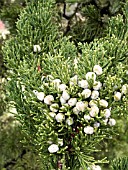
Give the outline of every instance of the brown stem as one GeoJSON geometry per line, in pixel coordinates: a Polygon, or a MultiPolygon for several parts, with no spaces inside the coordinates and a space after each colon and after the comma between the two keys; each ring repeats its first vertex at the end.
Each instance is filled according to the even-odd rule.
{"type": "Polygon", "coordinates": [[[58,169],[62,170],[62,164],[60,160],[59,159],[57,166],[58,164],[58,169]]]}

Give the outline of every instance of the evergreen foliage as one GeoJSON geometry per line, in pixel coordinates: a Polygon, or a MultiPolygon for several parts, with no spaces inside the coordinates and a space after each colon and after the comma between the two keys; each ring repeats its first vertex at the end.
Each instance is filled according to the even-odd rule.
{"type": "MultiPolygon", "coordinates": [[[[112,17],[109,21],[104,37],[96,39],[90,43],[78,43],[76,47],[73,42],[69,41],[69,37],[63,37],[62,33],[59,32],[59,25],[57,20],[56,7],[55,3],[51,0],[45,1],[40,0],[36,1],[32,0],[31,2],[27,2],[27,6],[21,14],[18,22],[17,23],[17,35],[6,42],[3,52],[5,57],[5,63],[8,70],[8,76],[10,79],[7,83],[7,95],[8,99],[16,108],[18,113],[14,115],[21,124],[22,131],[25,137],[22,141],[26,147],[40,155],[42,158],[43,165],[41,165],[42,170],[63,169],[63,170],[68,169],[77,170],[81,167],[86,170],[88,166],[91,166],[95,163],[100,163],[105,161],[96,161],[93,157],[93,153],[98,151],[94,148],[99,142],[113,134],[113,127],[107,127],[102,126],[98,129],[94,135],[84,135],[87,137],[79,136],[83,134],[82,130],[74,140],[73,147],[76,149],[73,154],[66,150],[65,144],[57,155],[48,153],[49,142],[48,144],[49,135],[51,139],[55,141],[54,131],[55,125],[59,130],[59,125],[54,122],[50,116],[46,120],[47,116],[43,113],[47,112],[48,106],[44,105],[44,103],[39,101],[33,91],[43,92],[48,95],[49,94],[56,96],[58,92],[56,88],[53,86],[48,77],[49,75],[53,76],[53,79],[59,79],[68,86],[71,79],[74,75],[78,75],[79,80],[84,79],[86,74],[93,71],[94,66],[98,64],[103,68],[103,74],[98,77],[98,80],[104,84],[100,91],[100,98],[108,101],[109,108],[112,108],[111,113],[113,118],[116,120],[127,114],[127,107],[128,97],[127,93],[128,73],[128,65],[127,67],[128,59],[127,55],[128,47],[128,20],[127,22],[128,9],[127,11],[128,3],[125,4],[124,14],[112,17]],[[121,100],[115,101],[114,97],[116,91],[122,94],[121,100]],[[125,91],[121,90],[124,84],[126,88],[125,91]]],[[[66,137],[70,137],[73,132],[70,125],[66,130],[59,131],[67,135],[61,134],[64,138],[64,144],[67,142],[66,137]]],[[[71,97],[76,97],[76,91],[81,92],[77,85],[76,85],[70,93],[71,97]]],[[[94,6],[90,5],[88,9],[94,11],[94,6]]],[[[92,86],[94,82],[90,81],[90,86],[92,86]]]]}
{"type": "MultiPolygon", "coordinates": [[[[16,22],[21,9],[22,9],[25,4],[24,5],[25,1],[24,0],[22,1],[17,0],[14,2],[9,1],[11,0],[1,0],[0,3],[0,22],[3,22],[4,26],[5,24],[5,29],[10,31],[12,36],[13,35],[16,33],[16,26],[15,22],[16,22]]],[[[3,43],[4,45],[4,40],[2,36],[1,38],[1,35],[0,36],[0,89],[1,93],[0,98],[0,115],[2,115],[5,110],[5,102],[4,97],[5,93],[4,84],[4,78],[6,75],[5,76],[6,69],[4,64],[3,63],[3,57],[2,50],[1,50],[3,43]]],[[[0,34],[1,34],[2,30],[1,29],[3,28],[0,28],[0,34]]],[[[6,36],[6,39],[10,38],[8,37],[10,36],[6,36]]]]}
{"type": "Polygon", "coordinates": [[[65,18],[65,20],[60,20],[64,22],[65,24],[67,21],[67,25],[65,30],[64,28],[64,34],[68,36],[70,35],[72,40],[78,43],[79,42],[90,42],[94,40],[95,38],[99,38],[105,36],[106,34],[106,29],[108,25],[109,19],[113,16],[115,16],[123,13],[122,9],[124,5],[127,2],[124,0],[120,0],[122,1],[117,0],[113,1],[114,0],[87,0],[85,1],[81,0],[77,1],[75,0],[59,1],[60,0],[56,1],[61,3],[59,12],[61,17],[65,18]],[[63,9],[62,11],[62,7],[63,5],[63,9]],[[73,3],[74,5],[71,4],[73,3]],[[76,4],[77,2],[77,6],[76,4]]]}
{"type": "Polygon", "coordinates": [[[114,159],[112,163],[112,170],[127,170],[128,168],[128,158],[126,157],[119,157],[121,158],[114,159]]]}

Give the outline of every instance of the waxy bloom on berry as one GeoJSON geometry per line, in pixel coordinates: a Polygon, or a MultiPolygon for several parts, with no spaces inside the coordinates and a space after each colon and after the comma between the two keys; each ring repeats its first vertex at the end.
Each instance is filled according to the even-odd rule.
{"type": "Polygon", "coordinates": [[[75,98],[70,98],[68,101],[69,106],[75,106],[76,102],[77,104],[77,99],[75,98]]]}
{"type": "Polygon", "coordinates": [[[41,47],[38,45],[34,45],[33,47],[33,51],[36,52],[40,52],[41,51],[41,47]]]}
{"type": "Polygon", "coordinates": [[[107,106],[108,108],[108,102],[106,100],[102,99],[99,101],[99,105],[106,108],[107,106]]]}
{"type": "Polygon", "coordinates": [[[95,65],[93,69],[93,70],[97,75],[101,75],[102,73],[102,69],[99,65],[95,65]]]}
{"type": "Polygon", "coordinates": [[[114,126],[116,124],[116,120],[111,118],[111,120],[110,118],[108,123],[110,126],[114,126]]]}
{"type": "Polygon", "coordinates": [[[91,98],[93,99],[97,99],[99,96],[99,92],[97,90],[93,90],[95,91],[92,91],[91,98]]]}
{"type": "Polygon", "coordinates": [[[43,101],[44,99],[45,94],[42,92],[37,92],[36,95],[38,99],[38,100],[43,101]]]}
{"type": "Polygon", "coordinates": [[[67,86],[64,84],[60,84],[58,87],[59,90],[62,91],[66,90],[67,86]]]}
{"type": "Polygon", "coordinates": [[[94,132],[94,128],[90,126],[88,126],[84,128],[84,132],[87,134],[93,134],[94,132]]]}
{"type": "Polygon", "coordinates": [[[51,105],[54,100],[54,97],[51,95],[47,95],[44,99],[44,103],[48,105],[51,105]]]}
{"type": "Polygon", "coordinates": [[[76,107],[78,110],[83,112],[84,111],[85,111],[86,106],[84,102],[81,101],[76,103],[76,107]]]}
{"type": "Polygon", "coordinates": [[[66,122],[70,127],[73,123],[73,118],[70,117],[66,119],[66,122]]]}
{"type": "Polygon", "coordinates": [[[91,117],[93,117],[97,116],[99,112],[99,108],[96,106],[92,106],[89,113],[91,117]]]}
{"type": "Polygon", "coordinates": [[[88,88],[89,85],[88,84],[87,80],[80,80],[82,81],[78,81],[78,86],[85,89],[88,88]]]}
{"type": "Polygon", "coordinates": [[[102,86],[102,83],[98,81],[95,81],[93,87],[94,90],[100,90],[102,86]]]}
{"type": "Polygon", "coordinates": [[[86,77],[86,80],[88,80],[92,79],[94,82],[96,79],[96,74],[93,72],[88,72],[85,77],[86,77]]]}
{"type": "Polygon", "coordinates": [[[104,112],[103,110],[105,118],[109,118],[111,114],[110,110],[108,109],[104,109],[104,112]]]}
{"type": "Polygon", "coordinates": [[[48,151],[51,153],[54,153],[58,151],[59,149],[58,145],[54,144],[53,144],[48,147],[48,151]]]}
{"type": "Polygon", "coordinates": [[[66,90],[64,92],[63,90],[62,96],[64,100],[68,100],[70,97],[70,96],[66,90]]]}
{"type": "Polygon", "coordinates": [[[119,101],[121,98],[121,93],[120,92],[116,92],[114,95],[114,99],[115,101],[119,101]]]}
{"type": "Polygon", "coordinates": [[[90,89],[87,89],[83,90],[81,94],[82,94],[82,95],[85,99],[90,97],[91,95],[91,90],[90,89]]]}
{"type": "Polygon", "coordinates": [[[55,118],[57,122],[62,122],[65,118],[65,117],[63,113],[58,113],[55,117],[55,118]]]}

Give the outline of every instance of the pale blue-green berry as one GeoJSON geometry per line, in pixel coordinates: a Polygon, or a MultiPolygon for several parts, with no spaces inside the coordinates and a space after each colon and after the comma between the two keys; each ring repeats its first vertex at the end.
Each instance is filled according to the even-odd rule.
{"type": "Polygon", "coordinates": [[[65,105],[66,101],[61,95],[60,100],[62,106],[64,103],[65,105]]]}
{"type": "Polygon", "coordinates": [[[84,115],[84,119],[88,121],[89,120],[92,118],[88,115],[84,115]]]}
{"type": "Polygon", "coordinates": [[[96,79],[96,74],[93,72],[89,72],[85,75],[86,79],[87,80],[91,80],[91,78],[94,82],[96,79]]]}
{"type": "Polygon", "coordinates": [[[74,119],[70,117],[66,119],[66,123],[70,126],[74,123],[73,120],[74,119]]]}
{"type": "Polygon", "coordinates": [[[73,113],[77,115],[81,112],[75,107],[73,109],[73,113]]]}
{"type": "Polygon", "coordinates": [[[91,117],[93,117],[97,116],[99,112],[99,108],[97,106],[93,106],[90,108],[90,112],[89,113],[91,117]]]}
{"type": "Polygon", "coordinates": [[[80,111],[84,112],[86,107],[85,103],[81,101],[80,101],[76,103],[76,108],[80,111]]]}
{"type": "Polygon", "coordinates": [[[81,94],[82,94],[82,95],[85,99],[90,97],[91,95],[91,90],[89,89],[84,89],[81,94]]]}
{"type": "Polygon", "coordinates": [[[58,84],[58,88],[61,92],[62,91],[66,90],[67,86],[64,84],[60,84],[59,86],[58,84]]]}
{"type": "Polygon", "coordinates": [[[101,170],[101,167],[98,165],[93,165],[91,168],[91,170],[101,170]]]}
{"type": "Polygon", "coordinates": [[[103,111],[105,118],[109,118],[111,115],[111,113],[109,109],[104,109],[103,111]]]}
{"type": "Polygon", "coordinates": [[[69,100],[70,96],[66,90],[64,92],[63,90],[62,96],[64,100],[69,100]]]}
{"type": "Polygon", "coordinates": [[[128,84],[125,84],[123,85],[121,90],[122,94],[124,94],[128,93],[128,84]]]}
{"type": "Polygon", "coordinates": [[[62,113],[58,113],[55,117],[55,118],[57,122],[61,122],[65,119],[65,115],[62,113]]]}
{"type": "Polygon", "coordinates": [[[98,128],[99,126],[100,128],[100,123],[99,122],[95,122],[94,125],[94,127],[98,128]]]}
{"type": "Polygon", "coordinates": [[[84,132],[87,134],[93,134],[94,132],[94,128],[90,126],[86,126],[84,129],[84,132]]]}
{"type": "Polygon", "coordinates": [[[52,144],[48,147],[48,151],[51,153],[57,153],[55,152],[59,151],[59,149],[58,145],[54,144],[52,144]]]}
{"type": "Polygon", "coordinates": [[[96,90],[100,90],[102,86],[102,83],[99,81],[95,81],[93,85],[93,89],[96,90]]]}
{"type": "Polygon", "coordinates": [[[48,105],[51,105],[54,100],[54,97],[51,95],[47,95],[44,99],[44,103],[48,105]]]}
{"type": "Polygon", "coordinates": [[[99,96],[99,91],[95,90],[93,90],[91,96],[92,99],[97,99],[99,96]]]}
{"type": "Polygon", "coordinates": [[[121,100],[121,93],[120,92],[116,92],[114,95],[114,100],[117,101],[121,100]]]}
{"type": "Polygon", "coordinates": [[[40,52],[41,50],[41,49],[40,45],[33,45],[33,51],[36,52],[40,52]]]}
{"type": "Polygon", "coordinates": [[[45,94],[43,92],[39,92],[37,93],[36,94],[36,95],[38,99],[38,100],[43,101],[44,99],[45,94]]]}
{"type": "Polygon", "coordinates": [[[75,106],[76,102],[77,104],[77,99],[75,98],[70,98],[68,101],[69,106],[72,106],[70,107],[75,106]]]}
{"type": "Polygon", "coordinates": [[[93,70],[97,75],[101,75],[102,73],[102,69],[99,65],[95,65],[93,68],[93,70]]]}
{"type": "Polygon", "coordinates": [[[108,102],[106,100],[102,99],[99,101],[99,105],[105,108],[109,107],[108,106],[108,102]]]}
{"type": "Polygon", "coordinates": [[[89,85],[87,81],[88,80],[83,80],[83,79],[80,81],[78,81],[78,86],[85,89],[89,87],[89,85]]]}
{"type": "Polygon", "coordinates": [[[114,126],[116,124],[116,120],[111,118],[111,120],[110,118],[108,123],[110,126],[114,126]]]}

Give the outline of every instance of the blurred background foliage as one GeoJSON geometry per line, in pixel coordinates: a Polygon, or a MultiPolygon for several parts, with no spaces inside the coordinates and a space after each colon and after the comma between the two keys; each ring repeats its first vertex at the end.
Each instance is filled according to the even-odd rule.
{"type": "MultiPolygon", "coordinates": [[[[94,38],[99,38],[105,36],[106,34],[107,25],[110,17],[120,14],[124,15],[123,14],[122,8],[124,4],[127,1],[123,0],[78,0],[80,1],[74,0],[66,0],[68,1],[61,0],[61,3],[58,4],[60,8],[59,9],[60,19],[61,27],[65,35],[71,36],[71,39],[77,43],[78,42],[90,42],[94,40],[94,38]],[[65,2],[69,2],[70,3],[67,3],[65,2]],[[75,3],[71,3],[71,2],[73,2],[75,3]]],[[[60,0],[55,1],[60,2],[60,0]]]]}
{"type": "MultiPolygon", "coordinates": [[[[19,126],[16,121],[14,117],[7,110],[6,106],[7,102],[5,96],[6,92],[4,86],[5,79],[7,78],[6,69],[3,64],[2,47],[5,41],[12,36],[16,36],[16,21],[18,20],[20,12],[26,5],[26,0],[0,0],[0,20],[4,22],[6,26],[10,33],[6,40],[0,38],[0,89],[1,93],[0,98],[0,152],[0,169],[3,170],[41,170],[41,165],[42,163],[36,153],[31,153],[31,146],[23,146],[20,142],[23,138],[19,126]]],[[[127,0],[56,0],[57,11],[58,17],[56,21],[59,26],[60,32],[65,36],[69,36],[70,40],[75,42],[77,47],[78,42],[85,42],[90,43],[96,38],[100,38],[105,36],[107,32],[109,19],[114,16],[121,14],[125,22],[126,19],[123,12],[123,7],[127,0]]],[[[110,163],[105,165],[103,169],[107,169],[114,168],[111,170],[127,170],[128,161],[127,156],[128,158],[128,117],[120,119],[118,119],[117,124],[115,131],[115,137],[111,137],[105,140],[99,145],[97,147],[101,150],[100,154],[94,156],[98,159],[99,158],[107,157],[110,163]],[[112,161],[115,157],[117,160],[112,161]],[[127,158],[120,158],[125,156],[127,158]]]]}

